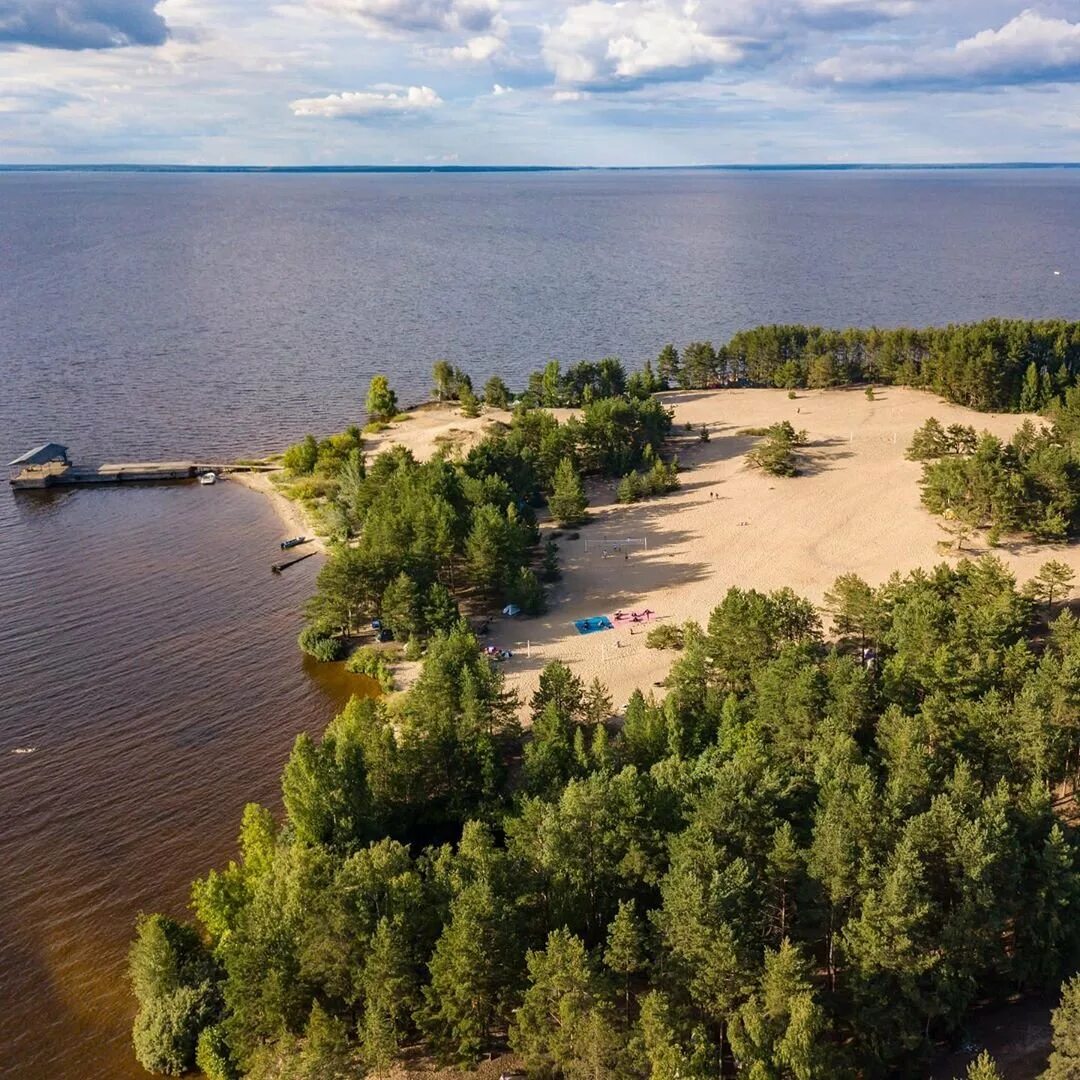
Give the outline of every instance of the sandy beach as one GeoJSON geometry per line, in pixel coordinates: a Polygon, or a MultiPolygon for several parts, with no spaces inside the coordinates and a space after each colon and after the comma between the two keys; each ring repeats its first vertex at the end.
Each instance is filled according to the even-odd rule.
{"type": "MultiPolygon", "coordinates": [[[[685,468],[679,492],[628,507],[615,503],[613,482],[589,485],[591,521],[576,540],[559,539],[564,579],[549,590],[549,613],[534,619],[494,620],[491,641],[516,653],[505,669],[509,683],[527,700],[545,663],[558,657],[587,681],[598,675],[620,708],[636,686],[648,691],[664,677],[675,654],[645,648],[645,624],[618,623],[615,630],[580,636],[572,622],[585,617],[651,609],[661,621],[705,620],[730,586],[772,589],[787,585],[818,604],[837,576],[852,571],[877,585],[893,571],[931,566],[945,558],[938,547],[947,534],[919,502],[920,465],[903,457],[914,430],[933,414],[944,424],[963,423],[1007,438],[1025,418],[1017,414],[983,415],[913,389],[886,387],[870,402],[862,389],[801,392],[792,400],[782,390],[733,390],[669,393],[663,398],[676,412],[672,444],[685,468]],[[772,478],[747,467],[742,455],[756,440],[737,434],[738,430],[787,420],[809,434],[798,477],[772,478]],[[621,538],[647,541],[647,550],[637,544],[614,551],[621,538]],[[700,426],[709,429],[710,442],[700,442],[700,426]]],[[[449,434],[465,446],[480,437],[494,414],[468,421],[452,408],[427,408],[378,437],[379,447],[400,443],[424,458],[449,434]]],[[[1016,543],[994,549],[1023,582],[1048,558],[1062,559],[1080,572],[1080,550],[1075,546],[1016,543]]]]}
{"type": "Polygon", "coordinates": [[[303,547],[302,552],[316,551],[325,554],[326,546],[323,538],[319,537],[306,510],[303,505],[284,496],[273,483],[271,477],[278,473],[262,472],[238,472],[228,474],[227,481],[238,483],[267,497],[282,523],[286,537],[303,535],[311,539],[310,545],[303,547]]]}

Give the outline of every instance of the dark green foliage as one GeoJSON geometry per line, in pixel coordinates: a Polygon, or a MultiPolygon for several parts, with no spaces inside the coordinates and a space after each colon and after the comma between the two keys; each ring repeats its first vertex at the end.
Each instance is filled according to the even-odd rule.
{"type": "Polygon", "coordinates": [[[362,647],[351,654],[346,661],[346,669],[353,673],[365,675],[377,681],[384,692],[392,692],[395,688],[395,683],[392,668],[385,654],[381,651],[372,647],[362,647]]]}
{"type": "Polygon", "coordinates": [[[220,1009],[220,996],[217,984],[219,973],[194,929],[161,915],[139,916],[136,927],[136,937],[129,952],[129,976],[139,1008],[134,1022],[133,1041],[137,1059],[148,1071],[176,1075],[189,1071],[195,1063],[196,1046],[202,1029],[213,1023],[220,1009]]]}
{"type": "MultiPolygon", "coordinates": [[[[612,703],[601,684],[586,686],[566,663],[548,664],[531,701],[531,732],[523,737],[500,677],[464,623],[432,636],[415,688],[386,702],[353,701],[318,740],[300,736],[285,771],[283,824],[255,805],[245,810],[240,859],[196,884],[192,902],[207,941],[170,921],[141,924],[131,970],[140,999],[139,1051],[158,1066],[182,1068],[198,1037],[230,1068],[252,1076],[324,1077],[385,1068],[404,1048],[422,1042],[443,1060],[470,1064],[510,1043],[540,1076],[703,1079],[740,1072],[774,1078],[923,1075],[933,1045],[960,1035],[976,1005],[1058,985],[1080,962],[1080,854],[1068,812],[1058,816],[1054,801],[1075,786],[1080,764],[1080,623],[1066,610],[1047,626],[1002,563],[986,558],[893,577],[878,588],[846,575],[828,593],[836,644],[825,642],[814,606],[789,591],[730,590],[703,627],[687,622],[662,700],[635,692],[609,732],[612,703]]],[[[1072,986],[1055,1018],[1054,1078],[1075,1072],[1077,997],[1072,986]]]]}
{"type": "Polygon", "coordinates": [[[506,384],[499,375],[493,375],[484,386],[483,400],[488,407],[493,408],[505,409],[510,405],[511,395],[506,384]]]}
{"type": "Polygon", "coordinates": [[[588,503],[584,493],[580,477],[569,458],[562,458],[554,475],[554,488],[548,501],[549,509],[554,520],[560,525],[575,525],[584,520],[588,503]]]}
{"type": "Polygon", "coordinates": [[[328,662],[342,659],[346,650],[346,643],[340,638],[335,636],[319,625],[309,625],[303,629],[298,637],[298,643],[302,651],[321,662],[328,662]]]}
{"type": "Polygon", "coordinates": [[[1072,383],[1080,366],[1080,322],[989,320],[979,323],[916,330],[908,328],[835,330],[795,325],[770,325],[739,332],[716,354],[715,368],[703,363],[694,375],[687,377],[685,354],[682,385],[688,388],[712,385],[713,380],[728,384],[790,387],[838,385],[855,382],[907,385],[929,389],[955,403],[986,411],[1045,408],[1072,383]]]}
{"type": "Polygon", "coordinates": [[[797,457],[794,449],[806,443],[806,432],[797,432],[789,422],[785,420],[764,429],[747,429],[739,434],[758,435],[764,436],[763,441],[747,452],[745,456],[748,463],[754,467],[775,476],[793,476],[797,474],[797,457]]]}
{"type": "Polygon", "coordinates": [[[670,464],[665,464],[660,458],[653,455],[649,469],[644,472],[633,471],[627,474],[620,480],[617,490],[617,500],[622,503],[632,503],[644,498],[665,494],[678,488],[678,460],[674,459],[670,464]]]}
{"type": "Polygon", "coordinates": [[[672,649],[677,650],[683,648],[683,634],[682,629],[678,624],[664,623],[651,627],[646,635],[645,642],[647,647],[657,649],[672,649]]]}
{"type": "Polygon", "coordinates": [[[917,431],[907,457],[923,461],[922,500],[928,510],[972,529],[987,527],[994,542],[1003,533],[1027,532],[1044,539],[1061,539],[1075,531],[1080,513],[1080,430],[1076,427],[1080,409],[1080,388],[1067,390],[1064,402],[1053,407],[1051,425],[1038,429],[1026,420],[1007,444],[986,432],[978,437],[973,429],[952,424],[945,432],[933,418],[917,431]]]}

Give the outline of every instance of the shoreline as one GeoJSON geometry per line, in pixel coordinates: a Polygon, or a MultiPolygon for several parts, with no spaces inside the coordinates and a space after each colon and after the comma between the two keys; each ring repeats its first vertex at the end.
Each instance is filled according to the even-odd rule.
{"type": "Polygon", "coordinates": [[[266,497],[289,536],[304,535],[310,543],[310,549],[322,555],[327,555],[327,543],[315,530],[309,513],[299,502],[290,499],[277,489],[269,477],[277,474],[263,471],[249,472],[238,471],[227,475],[226,479],[230,482],[235,482],[266,497]]]}

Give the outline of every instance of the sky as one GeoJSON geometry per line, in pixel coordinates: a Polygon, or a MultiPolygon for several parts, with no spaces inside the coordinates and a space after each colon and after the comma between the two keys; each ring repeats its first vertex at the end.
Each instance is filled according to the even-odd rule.
{"type": "Polygon", "coordinates": [[[1080,161],[1080,0],[475,0],[0,0],[0,163],[76,163],[327,165],[343,164],[655,165],[889,162],[1080,161]]]}

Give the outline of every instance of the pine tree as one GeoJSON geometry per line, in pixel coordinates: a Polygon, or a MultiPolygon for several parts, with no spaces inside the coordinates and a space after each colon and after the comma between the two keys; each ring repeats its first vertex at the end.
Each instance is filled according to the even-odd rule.
{"type": "Polygon", "coordinates": [[[505,1018],[508,996],[521,957],[507,907],[486,881],[481,880],[464,887],[452,901],[450,918],[437,942],[429,965],[430,982],[424,989],[424,1004],[417,1014],[417,1021],[445,1057],[466,1066],[474,1064],[490,1046],[493,1029],[505,1018]]]}
{"type": "Polygon", "coordinates": [[[1049,1058],[1047,1070],[1042,1074],[1041,1080],[1075,1080],[1080,1074],[1080,976],[1075,976],[1063,985],[1060,1003],[1052,1015],[1052,1051],[1049,1058]]]}
{"type": "Polygon", "coordinates": [[[665,389],[678,385],[681,368],[680,356],[674,345],[669,343],[663,347],[657,358],[657,373],[665,389]]]}
{"type": "Polygon", "coordinates": [[[578,524],[584,520],[588,501],[585,496],[581,480],[570,459],[565,457],[560,460],[555,472],[552,492],[548,501],[550,511],[557,524],[564,526],[578,524]]]}
{"type": "Polygon", "coordinates": [[[383,594],[380,609],[380,617],[384,626],[391,631],[396,640],[405,641],[423,631],[423,621],[420,590],[416,580],[403,570],[389,584],[383,594]]]}
{"type": "Polygon", "coordinates": [[[1037,574],[1025,587],[1024,591],[1031,599],[1044,602],[1048,612],[1052,609],[1055,597],[1060,599],[1067,596],[1071,592],[1075,574],[1068,564],[1058,560],[1050,560],[1041,566],[1037,574]]]}
{"type": "Polygon", "coordinates": [[[1026,369],[1021,388],[1019,400],[1019,411],[1024,412],[1037,412],[1043,403],[1041,399],[1041,387],[1039,371],[1035,363],[1031,362],[1026,369]]]}
{"type": "Polygon", "coordinates": [[[510,402],[510,392],[506,384],[500,376],[494,374],[486,383],[484,389],[484,403],[490,408],[506,409],[510,402]]]}
{"type": "Polygon", "coordinates": [[[1006,1080],[989,1053],[984,1050],[979,1056],[968,1065],[964,1080],[1006,1080]]]}
{"type": "Polygon", "coordinates": [[[637,916],[633,901],[621,901],[617,913],[608,928],[607,943],[604,953],[604,962],[609,969],[623,977],[625,1019],[629,1022],[631,996],[630,989],[631,977],[645,966],[645,944],[643,928],[637,916]]]}

